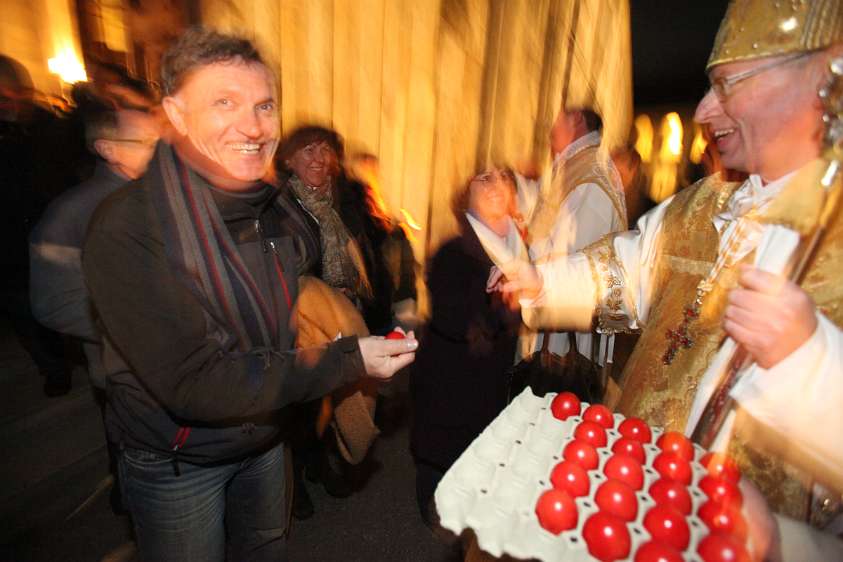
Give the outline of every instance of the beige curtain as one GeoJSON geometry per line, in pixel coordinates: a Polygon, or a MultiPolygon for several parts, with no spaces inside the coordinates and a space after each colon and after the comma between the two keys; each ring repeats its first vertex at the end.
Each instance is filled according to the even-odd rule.
{"type": "Polygon", "coordinates": [[[346,140],[348,152],[367,151],[379,157],[383,196],[394,215],[404,208],[422,228],[413,243],[420,262],[456,227],[450,208],[451,195],[479,167],[493,161],[518,167],[530,162],[545,166],[548,159],[548,133],[564,93],[570,104],[595,103],[605,119],[604,140],[610,147],[625,142],[631,122],[631,73],[628,1],[624,0],[205,0],[201,6],[204,23],[254,36],[280,71],[282,86],[282,127],[285,132],[303,123],[314,122],[334,127],[346,140]]]}

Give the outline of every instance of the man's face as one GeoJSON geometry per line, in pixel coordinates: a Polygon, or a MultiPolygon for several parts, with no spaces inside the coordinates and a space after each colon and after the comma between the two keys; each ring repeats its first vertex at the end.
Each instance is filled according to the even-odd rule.
{"type": "Polygon", "coordinates": [[[326,184],[328,178],[336,173],[338,164],[336,154],[332,147],[325,141],[318,141],[309,144],[295,152],[286,164],[306,186],[319,188],[326,184]]]}
{"type": "Polygon", "coordinates": [[[574,112],[567,112],[562,108],[555,119],[550,132],[550,143],[552,155],[555,155],[561,152],[575,140],[576,130],[576,118],[577,114],[574,112]]]}
{"type": "MultiPolygon", "coordinates": [[[[695,121],[707,127],[726,168],[760,175],[764,180],[771,181],[799,168],[808,161],[818,156],[821,130],[821,112],[817,99],[819,76],[812,67],[816,62],[809,59],[784,63],[734,84],[722,100],[710,89],[697,106],[695,121]]],[[[756,60],[729,63],[716,66],[709,74],[712,81],[748,71],[776,60],[770,57],[756,60]]]]}
{"type": "Polygon", "coordinates": [[[109,146],[104,156],[113,169],[132,180],[137,179],[144,174],[151,159],[160,134],[159,124],[153,116],[144,112],[132,110],[117,110],[118,126],[113,139],[103,140],[109,146]]]}
{"type": "Polygon", "coordinates": [[[178,133],[186,137],[198,155],[200,168],[225,186],[235,188],[242,184],[251,184],[267,175],[278,143],[279,133],[275,82],[269,70],[264,65],[233,60],[204,66],[192,71],[178,91],[164,101],[165,110],[178,133]]]}

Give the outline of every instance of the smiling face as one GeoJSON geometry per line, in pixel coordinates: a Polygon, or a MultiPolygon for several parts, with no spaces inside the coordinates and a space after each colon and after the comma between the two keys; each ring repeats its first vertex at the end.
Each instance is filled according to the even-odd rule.
{"type": "Polygon", "coordinates": [[[319,188],[325,185],[329,177],[336,173],[338,164],[336,154],[332,147],[325,141],[316,141],[305,146],[296,151],[286,162],[287,167],[294,172],[299,179],[306,185],[313,188],[319,188]]]}
{"type": "Polygon", "coordinates": [[[486,225],[491,227],[512,213],[514,206],[515,186],[512,177],[504,171],[497,169],[492,169],[479,174],[473,178],[469,186],[469,192],[468,211],[486,225]]]}
{"type": "Polygon", "coordinates": [[[181,87],[171,96],[164,99],[163,104],[169,118],[181,138],[176,144],[185,151],[187,159],[211,182],[223,189],[236,190],[245,189],[267,175],[279,140],[279,126],[274,77],[263,64],[246,63],[236,59],[200,67],[189,74],[181,87]]]}
{"type": "MultiPolygon", "coordinates": [[[[733,85],[724,99],[720,99],[710,89],[697,106],[695,120],[708,128],[710,136],[715,142],[725,167],[758,175],[767,181],[772,181],[798,168],[819,155],[820,140],[822,132],[821,112],[816,92],[822,75],[817,70],[818,61],[812,57],[803,61],[791,62],[772,68],[733,85]]],[[[710,79],[714,80],[731,76],[768,64],[772,58],[761,59],[721,64],[712,69],[710,79]]]]}

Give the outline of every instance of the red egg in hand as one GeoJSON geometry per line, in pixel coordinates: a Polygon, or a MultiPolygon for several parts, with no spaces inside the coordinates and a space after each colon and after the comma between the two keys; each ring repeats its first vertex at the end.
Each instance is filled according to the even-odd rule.
{"type": "Polygon", "coordinates": [[[686,461],[692,461],[694,457],[694,450],[692,442],[680,432],[671,431],[663,433],[658,439],[656,444],[662,451],[674,453],[686,461]]]}
{"type": "Polygon", "coordinates": [[[595,448],[587,442],[576,439],[568,443],[564,450],[563,455],[564,459],[576,463],[586,470],[592,470],[597,468],[599,464],[599,457],[595,448]]]}
{"type": "Polygon", "coordinates": [[[680,551],[669,545],[662,542],[654,541],[650,541],[638,548],[635,555],[634,562],[684,562],[684,559],[680,551]]]}
{"type": "Polygon", "coordinates": [[[574,497],[578,497],[588,495],[590,488],[590,483],[588,475],[584,468],[575,462],[566,460],[557,464],[552,471],[550,479],[553,486],[557,489],[565,490],[574,497]]]}
{"type": "Polygon", "coordinates": [[[591,421],[582,421],[577,427],[574,432],[575,438],[586,442],[597,448],[606,446],[607,438],[605,430],[602,426],[595,422],[591,421]]]}
{"type": "Polygon", "coordinates": [[[645,515],[644,522],[644,526],[650,534],[654,540],[661,541],[682,551],[687,548],[690,538],[690,530],[683,514],[677,510],[667,505],[656,505],[645,515]]]}
{"type": "Polygon", "coordinates": [[[636,518],[638,510],[638,500],[634,490],[627,484],[618,480],[610,479],[603,483],[598,489],[595,495],[595,501],[601,511],[605,512],[618,517],[627,522],[633,521],[636,518]]]}
{"type": "Polygon", "coordinates": [[[630,456],[637,460],[640,464],[644,464],[646,460],[646,454],[641,442],[629,438],[623,437],[614,442],[612,449],[612,453],[621,454],[630,456]]]}
{"type": "Polygon", "coordinates": [[[563,421],[572,416],[579,415],[581,407],[581,403],[577,396],[570,392],[562,392],[555,397],[551,403],[551,412],[555,418],[563,421]]]}
{"type": "Polygon", "coordinates": [[[710,500],[720,504],[727,504],[739,509],[742,504],[742,494],[738,486],[726,480],[707,475],[700,480],[698,487],[708,496],[710,500]]]}
{"type": "Polygon", "coordinates": [[[385,337],[386,339],[391,340],[400,340],[405,339],[406,335],[399,331],[392,331],[388,333],[387,333],[385,337]]]}
{"type": "Polygon", "coordinates": [[[575,528],[577,524],[578,516],[576,504],[572,496],[563,490],[551,489],[543,493],[540,497],[536,505],[535,511],[541,525],[545,529],[552,533],[557,535],[563,531],[575,528]]]}
{"type": "Polygon", "coordinates": [[[618,431],[624,437],[636,440],[645,443],[650,443],[652,436],[651,431],[648,425],[644,421],[639,418],[630,417],[624,420],[619,426],[618,431]]]}
{"type": "Polygon", "coordinates": [[[738,509],[728,504],[722,504],[709,500],[698,509],[697,516],[705,523],[712,533],[717,532],[732,536],[742,543],[746,541],[748,531],[746,522],[738,509]]]}
{"type": "Polygon", "coordinates": [[[670,479],[662,478],[651,485],[649,492],[652,499],[659,505],[667,505],[674,508],[684,515],[689,515],[692,510],[692,499],[685,485],[670,479]]]}
{"type": "Polygon", "coordinates": [[[721,453],[713,453],[709,452],[700,459],[700,463],[707,469],[709,475],[726,480],[736,485],[740,479],[740,471],[734,460],[721,453]]]}
{"type": "Polygon", "coordinates": [[[750,562],[749,555],[744,546],[732,537],[719,533],[712,533],[701,540],[697,547],[697,552],[705,562],[750,562]]]}
{"type": "Polygon", "coordinates": [[[600,425],[606,429],[612,429],[614,426],[614,418],[612,413],[606,406],[599,404],[593,404],[588,407],[583,414],[583,419],[585,420],[592,421],[600,425]]]}
{"type": "Polygon", "coordinates": [[[636,490],[641,490],[644,480],[643,471],[641,466],[636,459],[626,455],[615,454],[609,459],[604,467],[603,471],[607,478],[620,480],[636,490]]]}
{"type": "Polygon", "coordinates": [[[655,459],[653,463],[653,467],[662,477],[689,485],[692,479],[692,471],[689,462],[675,453],[669,452],[661,452],[655,459]]]}
{"type": "Polygon", "coordinates": [[[630,554],[630,536],[624,521],[617,517],[604,512],[597,512],[588,519],[583,528],[583,534],[590,554],[602,562],[609,562],[625,558],[630,554]]]}

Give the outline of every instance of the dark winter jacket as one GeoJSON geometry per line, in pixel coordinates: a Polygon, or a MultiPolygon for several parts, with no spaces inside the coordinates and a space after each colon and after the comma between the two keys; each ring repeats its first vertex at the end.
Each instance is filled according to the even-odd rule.
{"type": "Polygon", "coordinates": [[[427,280],[431,303],[431,317],[420,336],[419,350],[412,368],[411,388],[414,422],[411,434],[411,447],[417,459],[446,470],[506,405],[506,372],[512,364],[516,347],[520,313],[507,308],[498,295],[486,293],[486,283],[492,264],[473,231],[464,220],[461,225],[462,235],[444,243],[434,256],[429,267],[427,280]]]}
{"type": "MultiPolygon", "coordinates": [[[[83,269],[104,334],[104,363],[108,373],[106,426],[112,440],[127,446],[171,455],[203,465],[246,457],[277,443],[284,417],[280,412],[287,405],[319,397],[362,376],[364,369],[356,338],[344,338],[322,348],[294,351],[295,333],[289,327],[290,309],[279,303],[279,325],[283,327],[280,346],[271,352],[252,350],[242,353],[224,352],[217,340],[209,335],[203,308],[171,268],[165,253],[161,229],[151,204],[151,190],[160,188],[142,179],[107,198],[94,215],[83,252],[83,269]]],[[[302,218],[272,187],[250,194],[234,194],[213,190],[214,198],[243,259],[263,295],[268,297],[273,250],[279,255],[292,303],[296,300],[298,275],[313,263],[313,256],[306,255],[308,244],[301,238],[302,218]]]]}

